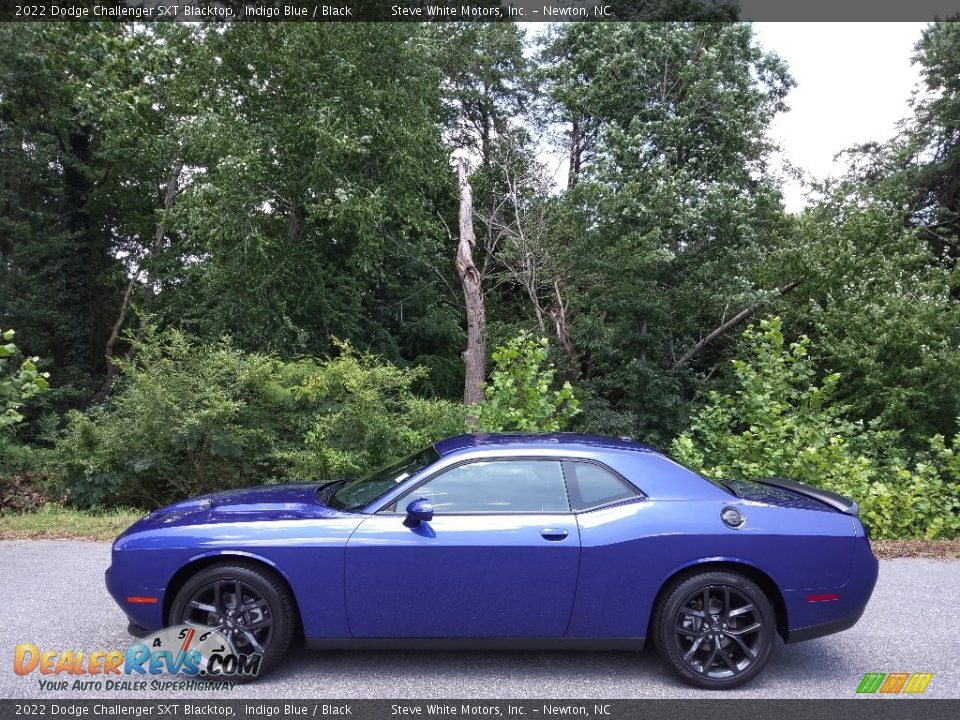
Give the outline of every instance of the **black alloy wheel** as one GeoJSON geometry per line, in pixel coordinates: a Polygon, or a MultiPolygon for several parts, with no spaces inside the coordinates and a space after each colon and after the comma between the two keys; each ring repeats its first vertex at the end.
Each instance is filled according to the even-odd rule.
{"type": "Polygon", "coordinates": [[[273,618],[268,604],[254,588],[237,579],[216,579],[197,590],[185,606],[181,623],[215,628],[231,640],[238,652],[263,654],[273,639],[273,618]]]}
{"type": "Polygon", "coordinates": [[[687,681],[700,687],[715,689],[725,689],[745,683],[759,672],[768,659],[775,640],[775,616],[772,604],[760,588],[745,576],[729,572],[709,572],[690,577],[677,584],[666,593],[658,608],[655,638],[661,654],[674,671],[687,681]]]}
{"type": "Polygon", "coordinates": [[[239,654],[258,654],[262,656],[259,675],[263,674],[277,664],[287,652],[297,628],[296,612],[288,591],[279,578],[267,569],[251,563],[237,563],[208,566],[188,580],[177,594],[171,609],[170,624],[182,624],[216,629],[230,639],[239,654]]]}

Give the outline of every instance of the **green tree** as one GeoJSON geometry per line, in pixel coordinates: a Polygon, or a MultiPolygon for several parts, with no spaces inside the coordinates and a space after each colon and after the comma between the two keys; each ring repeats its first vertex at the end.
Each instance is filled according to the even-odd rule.
{"type": "Polygon", "coordinates": [[[912,116],[903,121],[900,132],[888,142],[864,144],[848,151],[852,169],[843,177],[819,184],[820,200],[801,215],[792,231],[775,239],[779,247],[761,262],[758,271],[769,285],[785,275],[804,278],[802,290],[787,297],[776,307],[791,332],[806,332],[817,345],[822,367],[842,374],[835,393],[839,402],[850,405],[852,415],[901,432],[900,443],[913,452],[925,452],[931,435],[953,436],[959,429],[955,421],[960,412],[960,386],[954,381],[960,371],[960,250],[960,142],[957,135],[960,92],[957,75],[960,34],[955,22],[934,23],[924,31],[915,56],[923,81],[914,96],[912,116]]]}
{"type": "Polygon", "coordinates": [[[915,220],[922,227],[924,236],[938,254],[944,254],[954,259],[960,258],[960,27],[955,18],[933,23],[926,28],[917,46],[914,60],[920,67],[923,89],[914,100],[915,119],[907,133],[904,144],[914,162],[900,165],[898,174],[903,174],[904,167],[913,177],[915,220]]]}
{"type": "Polygon", "coordinates": [[[924,449],[933,434],[952,436],[957,430],[955,419],[960,413],[960,389],[954,379],[960,374],[960,304],[956,292],[958,278],[953,263],[935,255],[923,233],[909,226],[909,209],[886,189],[863,187],[847,179],[831,189],[823,201],[803,213],[783,251],[770,254],[771,274],[794,273],[805,280],[800,291],[784,298],[777,308],[791,332],[806,332],[815,341],[822,368],[841,374],[835,390],[837,401],[850,407],[851,416],[880,423],[883,428],[902,431],[899,441],[915,451],[924,449]]]}
{"type": "Polygon", "coordinates": [[[197,140],[190,162],[202,168],[169,215],[179,241],[171,248],[154,310],[162,319],[211,342],[226,331],[241,347],[274,352],[288,358],[298,353],[318,355],[333,349],[329,338],[338,336],[395,360],[403,359],[445,369],[432,377],[442,393],[455,394],[457,372],[446,368],[462,338],[441,277],[450,278],[453,257],[445,255],[437,207],[449,202],[455,189],[441,138],[440,73],[432,67],[432,48],[425,30],[415,25],[238,24],[201,37],[209,71],[197,93],[201,111],[192,125],[197,140]],[[424,325],[438,329],[427,337],[424,325]]]}
{"type": "Polygon", "coordinates": [[[55,407],[70,407],[109,394],[110,359],[127,351],[122,330],[136,323],[136,307],[211,342],[228,332],[240,346],[291,355],[330,351],[330,336],[347,337],[390,358],[430,366],[426,391],[453,396],[463,377],[457,354],[463,335],[455,302],[447,287],[453,270],[439,216],[451,212],[454,186],[443,143],[442,75],[432,62],[438,46],[424,28],[412,25],[331,27],[166,25],[154,27],[116,24],[57,25],[44,23],[0,30],[0,313],[31,339],[26,351],[51,358],[59,379],[55,407]]]}
{"type": "Polygon", "coordinates": [[[717,342],[730,328],[725,321],[775,296],[798,279],[786,276],[766,285],[753,276],[755,263],[788,227],[776,182],[767,171],[768,123],[785,107],[784,98],[792,83],[782,60],[757,46],[748,25],[680,23],[582,24],[566,26],[544,49],[545,78],[556,117],[571,128],[571,187],[565,197],[567,224],[558,231],[556,243],[566,251],[573,281],[568,291],[571,332],[585,394],[583,428],[610,429],[664,443],[683,427],[688,399],[718,364],[730,345],[717,342]]]}
{"type": "Polygon", "coordinates": [[[787,346],[779,317],[760,321],[759,329],[749,328],[744,334],[744,344],[751,356],[749,360],[736,359],[732,362],[737,389],[731,394],[710,391],[704,406],[694,417],[689,430],[674,441],[673,450],[679,459],[704,470],[708,475],[753,478],[774,475],[781,475],[816,485],[835,486],[845,484],[850,477],[865,470],[867,461],[853,450],[851,439],[857,429],[843,418],[846,408],[833,403],[833,394],[840,375],[829,374],[819,384],[809,354],[810,340],[805,337],[787,346]]]}
{"type": "Polygon", "coordinates": [[[446,24],[432,28],[432,38],[437,47],[435,59],[443,73],[443,98],[449,143],[455,148],[468,148],[477,153],[482,166],[488,165],[494,153],[497,142],[515,130],[510,126],[529,111],[534,92],[531,60],[524,54],[523,30],[516,23],[477,23],[466,22],[446,24]]]}
{"type": "Polygon", "coordinates": [[[487,432],[508,431],[562,431],[578,411],[579,403],[569,382],[564,382],[559,389],[551,390],[556,370],[548,361],[548,342],[545,338],[535,339],[528,334],[521,334],[496,349],[491,355],[495,365],[478,418],[480,429],[487,432]]]}
{"type": "Polygon", "coordinates": [[[11,319],[29,340],[28,352],[50,358],[59,381],[50,399],[55,408],[89,400],[108,368],[108,340],[119,317],[130,275],[141,269],[152,246],[168,241],[163,232],[157,240],[157,219],[170,169],[183,112],[177,68],[191,67],[185,28],[147,28],[113,23],[58,24],[29,22],[18,28],[0,27],[0,263],[0,314],[11,319]]]}

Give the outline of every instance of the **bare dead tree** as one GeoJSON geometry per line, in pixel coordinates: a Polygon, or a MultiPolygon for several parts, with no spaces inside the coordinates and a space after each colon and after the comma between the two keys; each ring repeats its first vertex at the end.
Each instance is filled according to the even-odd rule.
{"type": "Polygon", "coordinates": [[[463,288],[467,326],[467,346],[463,353],[465,371],[464,402],[468,406],[480,403],[483,398],[486,350],[485,336],[485,306],[480,273],[474,263],[473,254],[477,242],[473,222],[473,201],[472,190],[469,180],[469,165],[466,158],[460,157],[457,162],[459,185],[459,238],[455,264],[463,288]]]}
{"type": "Polygon", "coordinates": [[[552,239],[551,205],[547,201],[550,192],[549,181],[539,167],[516,162],[512,154],[506,153],[493,163],[503,189],[489,215],[479,218],[488,229],[487,237],[491,239],[484,248],[486,257],[494,259],[527,294],[541,333],[546,332],[547,323],[551,322],[561,346],[575,364],[579,362],[568,329],[568,305],[563,299],[562,287],[568,279],[556,255],[556,246],[552,239]]]}
{"type": "Polygon", "coordinates": [[[579,359],[571,339],[568,327],[567,314],[567,306],[562,297],[559,284],[559,281],[554,281],[554,288],[557,304],[548,309],[548,313],[553,320],[556,334],[559,342],[562,347],[575,366],[579,364],[579,359]]]}

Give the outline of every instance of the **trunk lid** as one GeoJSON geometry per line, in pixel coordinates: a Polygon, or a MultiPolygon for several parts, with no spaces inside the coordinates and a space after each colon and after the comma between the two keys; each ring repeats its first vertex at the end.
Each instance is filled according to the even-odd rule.
{"type": "Polygon", "coordinates": [[[772,477],[748,481],[740,480],[722,480],[723,484],[734,494],[743,499],[784,507],[841,513],[858,517],[859,507],[858,502],[832,492],[783,478],[772,477]]]}

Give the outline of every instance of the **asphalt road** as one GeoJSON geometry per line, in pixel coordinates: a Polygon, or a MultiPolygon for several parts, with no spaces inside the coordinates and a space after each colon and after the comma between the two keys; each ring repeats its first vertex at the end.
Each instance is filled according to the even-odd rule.
{"type": "MultiPolygon", "coordinates": [[[[449,652],[298,651],[271,675],[230,691],[183,694],[183,698],[225,699],[344,698],[506,698],[672,698],[719,694],[695,690],[673,679],[650,646],[644,653],[606,652],[449,652]]],[[[851,698],[864,672],[934,672],[924,697],[960,698],[960,561],[908,560],[881,561],[879,583],[865,615],[854,628],[838,635],[789,646],[779,645],[765,671],[745,688],[720,694],[725,698],[851,698]]],[[[0,541],[0,659],[0,698],[150,698],[149,692],[40,691],[37,672],[21,678],[12,671],[13,651],[16,644],[30,641],[42,649],[126,649],[131,643],[125,618],[104,589],[103,572],[109,562],[109,544],[58,541],[0,541]]]]}

